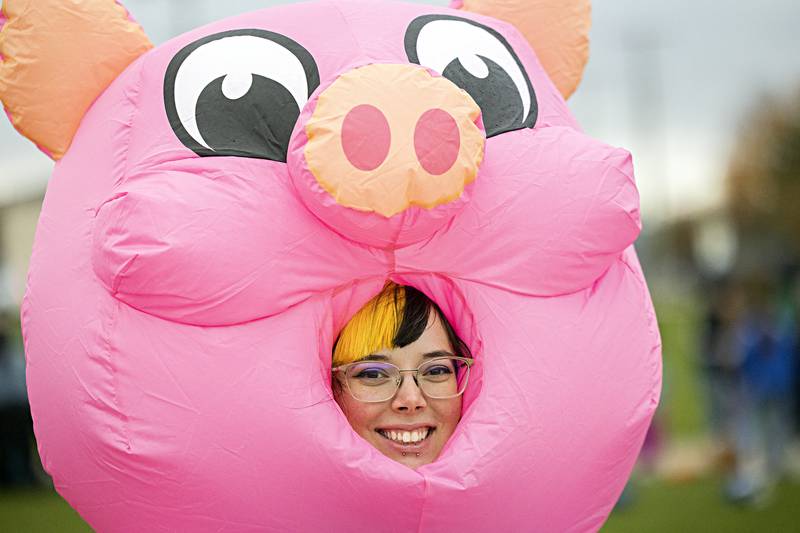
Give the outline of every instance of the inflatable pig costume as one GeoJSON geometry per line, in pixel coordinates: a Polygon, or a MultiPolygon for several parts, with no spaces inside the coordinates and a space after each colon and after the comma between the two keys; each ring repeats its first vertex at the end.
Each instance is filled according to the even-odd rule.
{"type": "Polygon", "coordinates": [[[124,8],[112,0],[4,0],[1,37],[0,96],[15,127],[58,161],[39,220],[22,314],[30,399],[42,461],[62,496],[98,531],[423,531],[591,531],[599,529],[624,486],[657,403],[660,389],[660,342],[650,298],[632,245],[641,228],[630,154],[583,135],[563,100],[577,85],[586,55],[588,0],[465,0],[448,8],[376,1],[332,0],[273,8],[216,22],[154,48],[124,8]],[[417,287],[438,303],[477,358],[459,426],[438,460],[414,471],[381,455],[355,434],[331,396],[331,347],[341,327],[388,279],[417,287]]]}

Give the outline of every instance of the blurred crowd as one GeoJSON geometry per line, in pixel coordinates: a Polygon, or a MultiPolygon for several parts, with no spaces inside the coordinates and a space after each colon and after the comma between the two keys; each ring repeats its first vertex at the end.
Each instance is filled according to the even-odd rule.
{"type": "Polygon", "coordinates": [[[796,266],[785,268],[783,275],[777,278],[754,274],[740,277],[725,277],[708,283],[707,306],[703,322],[700,356],[707,393],[710,430],[724,461],[729,466],[725,494],[732,502],[750,502],[763,495],[786,476],[789,444],[800,429],[800,316],[800,272],[796,266]]]}
{"type": "Polygon", "coordinates": [[[705,283],[702,293],[705,297],[706,307],[700,353],[709,399],[710,428],[715,439],[730,456],[732,465],[725,493],[731,501],[752,501],[765,493],[787,474],[787,449],[800,428],[798,329],[800,306],[800,213],[796,203],[800,190],[800,89],[783,96],[760,98],[746,116],[730,164],[725,211],[734,229],[735,252],[725,274],[705,283]]]}
{"type": "MultiPolygon", "coordinates": [[[[709,475],[723,477],[724,496],[729,503],[761,505],[784,480],[800,476],[800,212],[796,202],[800,195],[800,87],[788,94],[759,97],[744,117],[729,163],[724,199],[718,206],[667,222],[637,243],[658,312],[664,345],[664,386],[661,405],[643,447],[633,484],[651,474],[679,482],[709,475]],[[688,410],[697,411],[698,420],[685,416],[688,410]]],[[[633,486],[622,497],[623,504],[635,501],[633,486]]]]}

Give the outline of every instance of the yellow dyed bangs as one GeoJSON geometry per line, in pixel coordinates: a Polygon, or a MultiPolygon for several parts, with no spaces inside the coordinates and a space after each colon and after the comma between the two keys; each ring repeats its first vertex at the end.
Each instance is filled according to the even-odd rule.
{"type": "Polygon", "coordinates": [[[405,307],[405,288],[388,280],[382,290],[359,310],[346,325],[341,333],[334,349],[332,363],[334,367],[352,362],[385,349],[393,349],[393,340],[400,326],[405,307]]]}

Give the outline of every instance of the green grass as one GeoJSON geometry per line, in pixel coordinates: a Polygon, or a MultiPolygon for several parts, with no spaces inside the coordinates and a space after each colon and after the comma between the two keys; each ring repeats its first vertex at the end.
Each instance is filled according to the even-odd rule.
{"type": "Polygon", "coordinates": [[[634,491],[630,502],[614,511],[601,533],[668,533],[680,532],[727,533],[800,533],[800,515],[797,508],[800,503],[800,484],[782,483],[763,501],[754,506],[746,507],[732,505],[723,501],[721,480],[710,478],[679,484],[672,484],[661,482],[634,491]]]}
{"type": "Polygon", "coordinates": [[[0,531],[19,533],[84,533],[92,531],[73,509],[53,490],[45,489],[26,489],[24,490],[0,490],[0,531]]]}
{"type": "Polygon", "coordinates": [[[702,435],[706,430],[706,400],[702,392],[702,385],[698,357],[698,343],[702,317],[699,312],[703,305],[688,298],[654,294],[654,303],[662,337],[663,363],[664,370],[662,400],[657,414],[669,439],[702,435]]]}

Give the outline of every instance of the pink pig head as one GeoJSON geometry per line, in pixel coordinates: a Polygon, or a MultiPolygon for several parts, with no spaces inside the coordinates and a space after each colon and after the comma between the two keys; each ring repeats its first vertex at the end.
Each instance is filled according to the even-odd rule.
{"type": "Polygon", "coordinates": [[[600,528],[624,485],[656,406],[660,387],[660,342],[650,299],[632,245],[641,228],[630,154],[585,136],[564,104],[585,64],[589,1],[517,2],[465,0],[447,8],[387,2],[335,0],[276,7],[212,23],[154,48],[122,6],[111,0],[82,1],[69,8],[53,0],[8,0],[3,4],[0,94],[13,125],[58,161],[39,222],[23,312],[30,398],[41,457],[59,492],[98,530],[264,531],[271,530],[485,531],[492,530],[590,531],[600,528]],[[342,326],[388,279],[417,287],[436,301],[477,357],[460,424],[438,460],[415,471],[385,458],[353,432],[330,394],[331,346],[342,326]]]}

